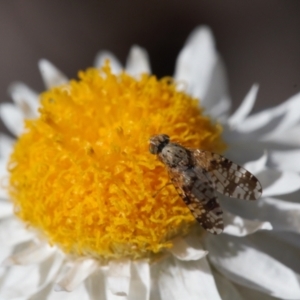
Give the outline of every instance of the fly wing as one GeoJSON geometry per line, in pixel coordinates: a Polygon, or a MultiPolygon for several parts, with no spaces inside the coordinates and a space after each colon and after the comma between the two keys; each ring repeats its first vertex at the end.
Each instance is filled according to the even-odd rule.
{"type": "Polygon", "coordinates": [[[200,150],[191,150],[195,163],[194,171],[198,175],[203,177],[203,170],[205,170],[205,174],[210,186],[220,193],[230,197],[248,200],[255,200],[261,197],[262,191],[262,186],[255,176],[245,169],[222,156],[211,152],[200,150]]]}
{"type": "Polygon", "coordinates": [[[188,174],[182,173],[173,172],[169,170],[170,178],[176,189],[179,194],[195,218],[202,227],[208,231],[214,234],[218,234],[222,233],[224,225],[223,224],[222,211],[219,204],[214,192],[213,188],[208,185],[200,180],[196,177],[184,178],[188,174]]]}

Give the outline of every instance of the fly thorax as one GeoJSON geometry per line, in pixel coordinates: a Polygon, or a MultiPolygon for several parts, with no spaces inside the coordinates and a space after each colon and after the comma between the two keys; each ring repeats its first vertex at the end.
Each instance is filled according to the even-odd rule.
{"type": "Polygon", "coordinates": [[[191,159],[187,150],[179,145],[170,143],[163,148],[160,154],[160,156],[163,162],[171,168],[175,168],[179,169],[183,171],[187,169],[190,164],[191,159]]]}

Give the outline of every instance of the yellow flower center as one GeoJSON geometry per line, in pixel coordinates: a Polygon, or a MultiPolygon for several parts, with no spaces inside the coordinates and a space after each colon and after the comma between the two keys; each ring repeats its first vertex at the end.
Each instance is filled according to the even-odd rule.
{"type": "Polygon", "coordinates": [[[212,122],[209,117],[204,116],[197,100],[178,90],[175,83],[169,78],[158,80],[155,76],[143,75],[138,80],[125,73],[113,75],[108,64],[101,69],[89,69],[84,72],[80,72],[78,81],[72,80],[68,84],[54,88],[42,94],[38,119],[26,120],[26,131],[17,141],[9,163],[10,177],[9,191],[15,205],[15,213],[31,227],[43,234],[51,244],[59,246],[64,252],[76,255],[86,255],[104,259],[124,257],[137,258],[148,257],[172,246],[172,238],[179,235],[186,234],[195,221],[192,215],[172,185],[167,185],[169,180],[166,168],[148,150],[148,140],[151,135],[163,133],[168,134],[172,140],[179,141],[185,146],[219,152],[223,151],[225,146],[220,136],[222,129],[220,125],[212,122]]]}

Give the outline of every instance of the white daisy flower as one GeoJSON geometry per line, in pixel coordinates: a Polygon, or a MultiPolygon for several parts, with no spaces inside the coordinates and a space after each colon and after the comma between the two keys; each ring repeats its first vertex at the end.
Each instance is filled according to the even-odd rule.
{"type": "Polygon", "coordinates": [[[300,269],[298,233],[300,229],[298,200],[300,161],[299,141],[297,134],[300,125],[300,95],[296,95],[283,104],[256,114],[250,115],[258,89],[257,85],[253,86],[235,113],[229,114],[230,105],[225,74],[221,59],[216,51],[212,35],[208,27],[199,27],[191,35],[176,61],[175,85],[171,79],[157,80],[154,76],[142,75],[151,72],[147,52],[136,46],[131,49],[125,69],[110,52],[102,52],[96,57],[96,68],[80,73],[80,81],[70,81],[48,61],[42,60],[39,66],[47,91],[40,96],[22,83],[13,84],[9,90],[15,104],[5,103],[0,106],[1,118],[9,130],[18,138],[17,143],[3,133],[0,137],[0,175],[2,179],[0,193],[0,257],[3,261],[1,270],[0,299],[141,299],[231,299],[300,299],[300,269]],[[228,147],[227,156],[234,161],[242,164],[260,180],[264,188],[263,198],[252,203],[231,199],[221,199],[226,227],[223,234],[216,236],[205,232],[197,225],[187,208],[171,186],[167,186],[154,196],[155,192],[166,185],[168,180],[165,169],[147,150],[147,140],[151,133],[167,133],[192,146],[218,152],[224,150],[224,144],[220,136],[222,128],[205,114],[222,123],[224,139],[228,147]],[[204,115],[191,96],[200,100],[200,105],[206,109],[204,115]],[[111,70],[105,61],[108,57],[110,61],[111,70]]]}

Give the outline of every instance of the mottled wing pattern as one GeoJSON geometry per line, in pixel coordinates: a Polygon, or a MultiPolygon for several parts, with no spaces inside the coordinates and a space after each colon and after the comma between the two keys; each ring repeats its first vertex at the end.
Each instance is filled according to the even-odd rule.
{"type": "Polygon", "coordinates": [[[223,224],[222,211],[219,204],[214,192],[213,188],[208,185],[200,180],[196,177],[189,178],[188,183],[185,179],[186,174],[184,173],[172,172],[172,170],[169,170],[170,178],[178,193],[184,201],[187,206],[197,221],[208,231],[214,234],[218,234],[222,233],[223,229],[223,224]]]}
{"type": "Polygon", "coordinates": [[[203,169],[207,171],[206,176],[211,186],[220,193],[230,197],[248,200],[256,200],[261,196],[262,192],[261,184],[255,176],[245,169],[222,156],[211,152],[200,150],[192,150],[192,154],[195,160],[195,166],[194,171],[198,174],[203,175],[203,169]]]}

